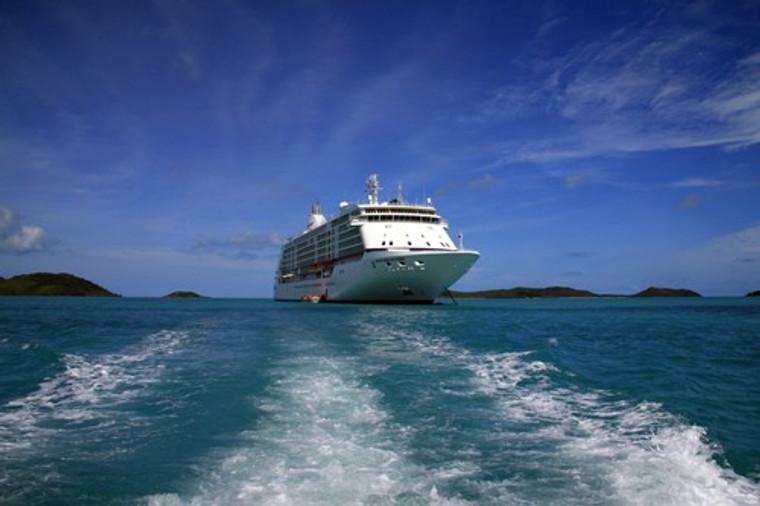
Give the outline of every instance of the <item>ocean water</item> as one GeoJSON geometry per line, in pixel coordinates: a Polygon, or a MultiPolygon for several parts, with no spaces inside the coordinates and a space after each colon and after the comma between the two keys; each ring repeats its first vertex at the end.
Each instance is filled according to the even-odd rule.
{"type": "Polygon", "coordinates": [[[430,306],[386,306],[279,303],[267,300],[213,300],[33,298],[0,297],[0,504],[11,505],[553,505],[760,505],[760,299],[722,299],[465,300],[430,306]]]}

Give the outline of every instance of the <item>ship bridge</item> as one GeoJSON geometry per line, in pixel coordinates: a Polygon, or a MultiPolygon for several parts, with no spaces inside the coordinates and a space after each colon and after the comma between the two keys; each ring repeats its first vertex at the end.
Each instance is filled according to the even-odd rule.
{"type": "Polygon", "coordinates": [[[399,221],[438,224],[442,223],[441,218],[433,207],[427,206],[405,205],[392,204],[388,205],[379,205],[375,206],[365,205],[360,206],[361,212],[355,219],[359,221],[372,222],[381,221],[386,222],[399,221]]]}

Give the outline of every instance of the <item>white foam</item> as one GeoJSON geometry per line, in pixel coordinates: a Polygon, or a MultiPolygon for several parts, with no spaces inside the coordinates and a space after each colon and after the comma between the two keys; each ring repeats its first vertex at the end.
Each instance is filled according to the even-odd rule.
{"type": "Polygon", "coordinates": [[[623,455],[610,468],[609,475],[620,497],[634,504],[705,505],[760,505],[760,490],[758,486],[713,463],[711,447],[705,441],[705,432],[702,427],[675,426],[662,429],[638,444],[627,444],[623,455]]]}
{"type": "Polygon", "coordinates": [[[265,400],[257,405],[267,413],[262,422],[243,435],[237,449],[217,463],[210,462],[206,474],[195,493],[186,498],[173,494],[152,496],[147,500],[150,505],[209,504],[339,505],[346,504],[465,504],[444,497],[435,486],[436,475],[409,462],[406,453],[406,442],[412,433],[410,428],[394,424],[381,406],[381,394],[361,380],[359,364],[345,358],[300,355],[282,364],[274,373],[279,379],[269,388],[265,400]]]}
{"type": "MultiPolygon", "coordinates": [[[[387,332],[378,327],[375,332],[385,334],[396,350],[395,357],[402,357],[405,349],[415,350],[414,361],[446,361],[453,366],[459,365],[472,371],[475,390],[491,397],[501,409],[493,428],[504,427],[493,438],[501,437],[508,461],[525,462],[525,471],[545,476],[537,482],[530,480],[482,484],[483,490],[494,489],[507,503],[576,504],[595,503],[641,505],[760,505],[760,485],[718,464],[713,457],[720,450],[710,443],[703,427],[691,426],[656,403],[624,401],[610,392],[558,385],[557,377],[573,378],[549,363],[535,359],[535,352],[475,353],[457,346],[446,338],[419,333],[387,332]],[[556,484],[562,489],[541,491],[540,480],[556,484]]],[[[549,344],[558,346],[556,338],[549,344]]]]}
{"type": "MultiPolygon", "coordinates": [[[[592,502],[599,500],[615,504],[666,505],[760,505],[760,486],[719,465],[712,457],[717,449],[707,443],[705,429],[691,426],[663,410],[659,404],[645,402],[637,404],[616,399],[611,393],[602,391],[584,391],[555,385],[547,373],[557,370],[553,366],[532,359],[525,353],[487,354],[480,360],[470,364],[481,390],[499,400],[504,417],[528,430],[520,433],[520,438],[541,441],[545,454],[533,455],[547,470],[573,477],[573,485],[565,493],[577,498],[586,497],[592,502]]],[[[567,497],[557,502],[577,502],[567,497]]]]}
{"type": "MultiPolygon", "coordinates": [[[[499,457],[510,470],[509,478],[484,478],[482,454],[461,452],[437,468],[425,468],[409,459],[414,437],[430,426],[402,427],[383,407],[383,395],[361,379],[368,370],[383,371],[382,366],[330,354],[301,342],[292,358],[272,366],[275,380],[257,406],[266,415],[241,436],[234,449],[221,455],[210,454],[199,481],[183,494],[158,494],[145,499],[151,505],[263,504],[286,505],[389,504],[470,504],[446,486],[454,483],[469,487],[481,504],[759,505],[760,489],[758,485],[717,464],[703,428],[688,425],[656,403],[626,401],[607,391],[583,389],[564,379],[572,377],[530,352],[478,353],[460,347],[443,337],[362,324],[361,334],[373,337],[366,341],[367,355],[378,361],[435,368],[444,367],[469,372],[469,390],[448,383],[437,386],[448,395],[468,395],[488,399],[492,408],[488,437],[502,453],[499,457]]],[[[489,417],[485,410],[476,416],[489,417]]]]}
{"type": "Polygon", "coordinates": [[[45,441],[64,431],[84,424],[93,425],[101,428],[115,423],[111,410],[142,394],[148,386],[159,381],[162,373],[161,361],[163,357],[173,353],[187,337],[187,333],[176,331],[163,331],[151,335],[141,342],[118,353],[90,356],[67,354],[62,357],[63,370],[40,384],[37,390],[22,398],[13,400],[4,405],[0,414],[0,449],[11,451],[29,450],[34,446],[41,450],[45,441]]]}

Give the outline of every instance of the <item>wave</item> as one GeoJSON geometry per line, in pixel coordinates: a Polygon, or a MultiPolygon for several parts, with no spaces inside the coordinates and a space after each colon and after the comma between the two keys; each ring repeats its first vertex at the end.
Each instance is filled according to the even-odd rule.
{"type": "MultiPolygon", "coordinates": [[[[476,437],[499,449],[497,455],[476,455],[470,463],[477,469],[460,479],[460,488],[478,487],[484,501],[506,501],[512,504],[563,504],[760,505],[760,485],[719,463],[721,448],[709,440],[707,431],[667,411],[659,403],[634,401],[612,392],[581,387],[570,373],[539,357],[539,351],[503,352],[475,352],[459,346],[447,338],[414,331],[391,331],[368,325],[364,332],[374,336],[372,353],[390,356],[433,370],[444,366],[469,371],[471,388],[467,390],[458,385],[446,391],[452,395],[484,396],[492,402],[491,414],[477,413],[481,433],[476,437]]],[[[555,339],[549,346],[559,346],[555,339]]]]}
{"type": "Polygon", "coordinates": [[[130,401],[142,395],[149,386],[160,381],[163,371],[162,359],[176,351],[189,334],[184,332],[167,330],[150,335],[141,342],[118,353],[90,356],[70,353],[61,356],[62,370],[39,384],[38,388],[24,397],[7,402],[0,411],[0,451],[21,453],[27,451],[40,452],[46,443],[69,434],[77,438],[90,429],[102,429],[115,424],[123,425],[126,418],[116,412],[130,401]]]}
{"type": "Polygon", "coordinates": [[[510,352],[472,351],[443,336],[363,322],[341,337],[340,346],[330,350],[330,340],[307,335],[279,342],[287,349],[266,373],[271,381],[263,395],[254,401],[262,417],[251,421],[251,428],[238,436],[233,449],[209,453],[198,469],[199,478],[181,492],[150,495],[143,502],[153,506],[224,504],[419,504],[495,504],[758,505],[759,485],[719,464],[720,448],[711,443],[704,428],[689,424],[657,403],[634,401],[614,392],[582,387],[571,374],[532,351],[510,352]],[[411,396],[416,405],[402,405],[411,396]],[[349,348],[357,352],[354,356],[341,351],[349,348]]]}
{"type": "MultiPolygon", "coordinates": [[[[506,354],[485,355],[482,361],[470,364],[480,389],[497,399],[506,421],[522,426],[520,438],[538,441],[537,447],[551,450],[530,455],[554,474],[571,478],[570,493],[582,499],[578,503],[585,503],[590,495],[597,501],[627,504],[760,505],[760,486],[718,464],[715,458],[721,449],[709,441],[705,428],[686,423],[679,417],[669,413],[658,403],[633,401],[622,399],[610,392],[581,390],[573,386],[559,387],[547,374],[554,367],[539,360],[531,360],[531,354],[506,354]]],[[[548,497],[553,501],[567,503],[566,498],[548,497]]]]}
{"type": "Polygon", "coordinates": [[[204,470],[204,478],[187,494],[158,494],[146,498],[147,504],[154,506],[221,504],[281,504],[285,505],[388,504],[465,504],[461,501],[447,501],[439,497],[433,482],[424,469],[408,461],[406,444],[413,430],[394,422],[381,405],[382,394],[362,380],[360,363],[349,357],[328,356],[304,350],[305,343],[292,345],[301,347],[300,352],[278,364],[270,371],[272,382],[263,398],[257,400],[257,407],[266,414],[261,423],[242,434],[236,449],[217,461],[210,460],[204,470]]]}

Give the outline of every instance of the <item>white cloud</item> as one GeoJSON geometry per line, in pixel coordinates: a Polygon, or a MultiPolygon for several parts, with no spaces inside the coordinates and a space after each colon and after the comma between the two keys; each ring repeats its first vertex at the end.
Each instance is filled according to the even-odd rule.
{"type": "Polygon", "coordinates": [[[690,194],[681,200],[679,207],[682,209],[688,209],[697,207],[700,203],[700,197],[694,194],[690,194]]]}
{"type": "Polygon", "coordinates": [[[565,176],[564,180],[566,188],[573,189],[579,187],[585,182],[586,178],[584,175],[578,174],[571,174],[565,176]]]}
{"type": "Polygon", "coordinates": [[[5,253],[14,253],[18,254],[41,250],[47,247],[46,235],[44,230],[40,226],[22,224],[19,220],[17,213],[9,207],[0,205],[0,254],[5,253]]]}
{"type": "Polygon", "coordinates": [[[498,179],[488,172],[480,177],[469,182],[469,188],[482,189],[487,188],[497,183],[498,179]]]}
{"type": "Polygon", "coordinates": [[[159,265],[161,269],[192,269],[255,270],[267,272],[274,271],[276,264],[276,257],[264,256],[257,258],[248,258],[244,256],[229,256],[219,255],[214,252],[184,252],[171,249],[152,249],[130,248],[113,249],[109,248],[82,252],[81,254],[86,257],[129,266],[147,266],[152,269],[159,265]]]}
{"type": "Polygon", "coordinates": [[[204,237],[200,238],[196,243],[196,248],[199,250],[227,254],[233,254],[248,258],[252,258],[256,257],[255,252],[281,246],[283,242],[279,235],[273,232],[265,233],[261,233],[249,231],[244,232],[230,236],[224,239],[204,237]]]}
{"type": "Polygon", "coordinates": [[[722,236],[711,242],[707,247],[707,251],[713,255],[729,261],[745,261],[750,258],[760,260],[760,224],[752,227],[722,236]]]}
{"type": "Polygon", "coordinates": [[[632,24],[594,41],[572,48],[563,56],[535,63],[533,78],[538,82],[516,82],[496,90],[475,113],[475,121],[511,121],[554,114],[567,125],[567,130],[556,130],[530,145],[521,145],[502,161],[546,161],[584,158],[592,156],[711,146],[733,149],[760,143],[760,92],[757,87],[760,77],[760,54],[737,55],[735,51],[742,49],[742,39],[732,40],[723,33],[728,31],[719,19],[696,26],[683,25],[676,14],[672,16],[658,16],[644,26],[632,24]]]}
{"type": "Polygon", "coordinates": [[[760,260],[760,225],[756,225],[717,237],[690,250],[685,251],[674,259],[676,263],[672,267],[674,272],[688,272],[707,282],[713,283],[717,286],[731,283],[737,286],[747,285],[747,289],[751,288],[751,284],[757,282],[757,265],[760,260]]]}
{"type": "Polygon", "coordinates": [[[713,179],[709,179],[692,177],[690,178],[685,178],[675,182],[671,185],[674,187],[681,188],[692,188],[705,187],[720,186],[724,184],[724,182],[713,179]]]}

